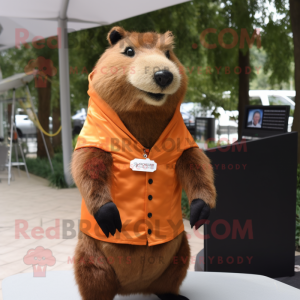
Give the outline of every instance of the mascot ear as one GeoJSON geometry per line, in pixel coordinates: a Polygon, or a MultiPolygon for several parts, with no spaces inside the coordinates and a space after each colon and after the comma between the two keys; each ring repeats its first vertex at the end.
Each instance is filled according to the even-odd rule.
{"type": "Polygon", "coordinates": [[[118,42],[125,37],[126,33],[126,31],[121,27],[113,27],[108,34],[107,39],[110,45],[112,46],[116,44],[118,42]]]}

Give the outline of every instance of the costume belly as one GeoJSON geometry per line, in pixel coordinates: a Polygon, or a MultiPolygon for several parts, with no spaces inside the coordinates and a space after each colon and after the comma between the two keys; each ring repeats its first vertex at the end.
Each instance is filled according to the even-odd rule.
{"type": "Polygon", "coordinates": [[[184,232],[183,232],[174,239],[168,242],[161,244],[152,246],[142,245],[140,246],[128,244],[119,244],[109,243],[102,241],[96,241],[100,251],[104,254],[105,258],[114,269],[118,279],[122,288],[122,292],[134,292],[133,288],[137,287],[140,289],[148,286],[152,282],[160,276],[173,261],[174,257],[180,248],[184,232]]]}

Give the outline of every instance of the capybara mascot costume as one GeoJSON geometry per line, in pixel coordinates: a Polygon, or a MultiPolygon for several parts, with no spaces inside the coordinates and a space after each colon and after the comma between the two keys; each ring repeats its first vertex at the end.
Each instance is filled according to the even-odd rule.
{"type": "Polygon", "coordinates": [[[75,253],[75,275],[83,300],[112,300],[116,294],[124,295],[137,294],[156,294],[159,299],[188,299],[179,293],[180,286],[187,273],[190,257],[190,250],[182,219],[181,204],[182,187],[186,191],[190,205],[190,224],[197,228],[208,218],[210,210],[215,206],[216,193],[213,180],[213,172],[208,158],[197,146],[185,125],[180,112],[180,105],[184,98],[187,87],[187,77],[181,64],[173,52],[174,38],[170,30],[164,34],[128,32],[120,27],[114,27],[108,34],[109,47],[100,58],[89,78],[89,103],[86,121],[79,136],[72,160],[72,176],[82,196],[80,236],[75,253]]]}

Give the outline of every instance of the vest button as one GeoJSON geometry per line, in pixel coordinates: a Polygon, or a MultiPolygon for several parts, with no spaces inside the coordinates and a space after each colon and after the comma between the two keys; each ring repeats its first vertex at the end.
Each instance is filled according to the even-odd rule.
{"type": "Polygon", "coordinates": [[[151,218],[152,217],[152,213],[148,213],[148,217],[151,218]]]}
{"type": "Polygon", "coordinates": [[[151,229],[148,229],[148,234],[150,235],[152,233],[151,229]]]}
{"type": "Polygon", "coordinates": [[[154,199],[153,198],[152,195],[149,195],[148,198],[150,200],[154,199]]]}
{"type": "Polygon", "coordinates": [[[151,180],[150,178],[148,181],[149,184],[152,184],[153,182],[152,178],[151,180]]]}

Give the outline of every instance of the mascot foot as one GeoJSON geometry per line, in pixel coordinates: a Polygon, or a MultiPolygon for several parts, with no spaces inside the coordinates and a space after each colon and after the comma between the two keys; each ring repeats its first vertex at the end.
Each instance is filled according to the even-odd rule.
{"type": "Polygon", "coordinates": [[[155,294],[162,300],[190,300],[187,297],[180,295],[169,293],[165,293],[167,294],[155,294]]]}

